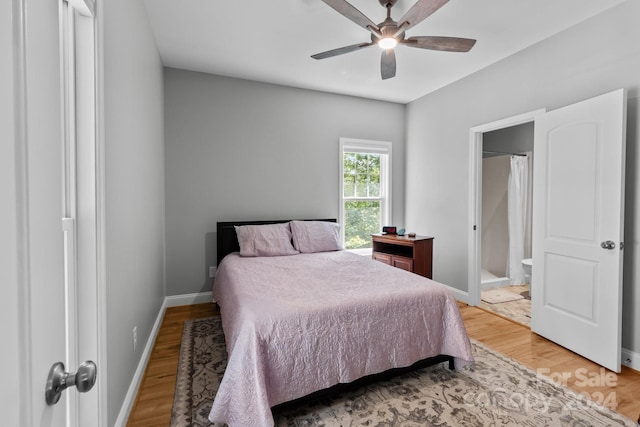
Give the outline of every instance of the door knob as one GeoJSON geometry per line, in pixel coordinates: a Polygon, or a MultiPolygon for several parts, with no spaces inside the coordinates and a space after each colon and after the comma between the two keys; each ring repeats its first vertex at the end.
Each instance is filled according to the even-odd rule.
{"type": "Polygon", "coordinates": [[[601,243],[601,247],[604,249],[608,249],[611,250],[615,248],[615,242],[608,240],[601,243]]]}
{"type": "Polygon", "coordinates": [[[69,387],[76,386],[77,390],[82,393],[89,391],[94,386],[96,379],[97,368],[95,363],[91,361],[86,361],[79,366],[77,372],[73,373],[69,373],[65,371],[64,363],[60,362],[55,363],[50,369],[46,385],[45,396],[47,405],[51,406],[57,403],[61,395],[62,391],[69,387]]]}

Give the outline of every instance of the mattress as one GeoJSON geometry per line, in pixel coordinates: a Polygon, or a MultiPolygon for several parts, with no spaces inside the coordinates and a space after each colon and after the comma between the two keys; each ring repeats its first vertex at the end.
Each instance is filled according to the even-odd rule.
{"type": "Polygon", "coordinates": [[[210,421],[235,426],[274,426],[271,407],[341,383],[348,383],[365,376],[394,368],[410,366],[417,361],[441,354],[453,356],[456,369],[473,362],[472,349],[456,301],[447,287],[428,279],[346,251],[337,251],[274,257],[240,257],[236,252],[227,256],[219,265],[213,287],[213,297],[220,307],[228,355],[228,363],[209,416],[210,421]]]}

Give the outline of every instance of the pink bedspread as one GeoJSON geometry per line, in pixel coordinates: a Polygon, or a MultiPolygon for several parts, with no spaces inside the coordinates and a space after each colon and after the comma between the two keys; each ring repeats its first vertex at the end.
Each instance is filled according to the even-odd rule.
{"type": "Polygon", "coordinates": [[[339,383],[348,383],[367,375],[381,372],[391,368],[408,366],[419,360],[441,354],[454,356],[456,369],[473,362],[472,349],[456,301],[446,287],[423,277],[344,251],[276,257],[244,258],[234,254],[227,255],[219,266],[213,288],[213,296],[220,306],[228,354],[228,364],[209,416],[212,422],[227,423],[231,426],[274,426],[271,406],[295,399],[339,383]]]}

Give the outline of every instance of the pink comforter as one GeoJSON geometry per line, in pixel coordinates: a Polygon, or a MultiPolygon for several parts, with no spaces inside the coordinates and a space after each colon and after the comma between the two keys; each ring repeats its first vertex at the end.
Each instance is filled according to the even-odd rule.
{"type": "Polygon", "coordinates": [[[456,369],[473,361],[472,350],[456,301],[446,287],[423,277],[344,251],[278,257],[246,258],[231,253],[220,263],[213,288],[213,296],[220,306],[228,354],[228,364],[209,416],[212,422],[227,423],[231,426],[274,426],[271,406],[295,399],[339,383],[347,383],[367,375],[381,372],[391,368],[408,366],[419,360],[441,354],[454,356],[456,369]]]}

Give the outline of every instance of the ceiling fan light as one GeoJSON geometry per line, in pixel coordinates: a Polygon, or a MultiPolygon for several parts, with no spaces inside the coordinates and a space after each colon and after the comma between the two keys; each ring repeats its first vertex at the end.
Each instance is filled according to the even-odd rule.
{"type": "Polygon", "coordinates": [[[391,37],[387,37],[379,39],[377,43],[379,47],[386,50],[386,49],[390,49],[395,47],[396,46],[398,42],[395,38],[391,37]]]}

